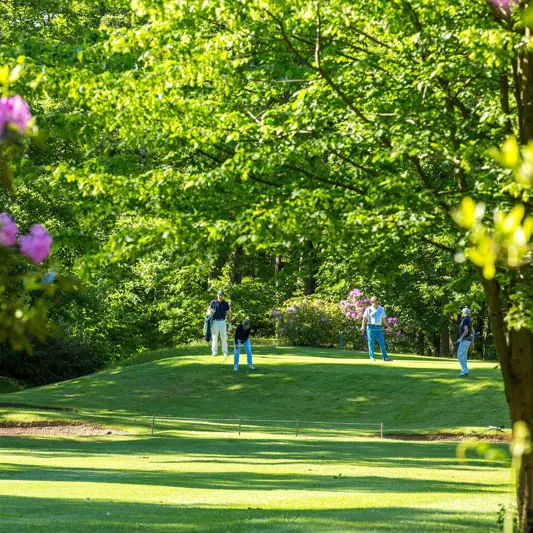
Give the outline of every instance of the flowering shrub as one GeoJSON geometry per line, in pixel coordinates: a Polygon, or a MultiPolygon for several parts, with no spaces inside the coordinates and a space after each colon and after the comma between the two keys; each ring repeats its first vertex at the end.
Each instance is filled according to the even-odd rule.
{"type": "Polygon", "coordinates": [[[9,136],[10,131],[17,135],[23,135],[25,134],[32,117],[28,104],[18,95],[14,96],[0,98],[0,137],[5,137],[9,136]]]}
{"type": "Polygon", "coordinates": [[[9,340],[15,349],[31,351],[29,336],[42,340],[46,337],[48,329],[47,308],[45,301],[46,296],[53,294],[58,286],[64,286],[63,280],[51,272],[41,272],[33,266],[29,267],[28,259],[34,265],[40,265],[49,255],[52,243],[52,238],[44,227],[34,224],[28,234],[18,237],[18,227],[8,214],[2,213],[0,217],[0,295],[0,341],[9,340]]]}
{"type": "MultiPolygon", "coordinates": [[[[71,285],[70,281],[56,276],[54,272],[45,272],[35,266],[28,267],[28,260],[34,265],[39,265],[49,256],[52,244],[52,238],[46,229],[38,224],[32,226],[27,234],[19,236],[19,229],[9,214],[1,213],[0,219],[0,343],[8,339],[15,350],[31,351],[30,337],[43,341],[52,330],[48,320],[48,307],[47,298],[55,293],[58,287],[65,288],[71,285]]],[[[10,163],[23,146],[23,138],[36,132],[31,128],[32,116],[28,105],[19,95],[0,98],[0,183],[10,195],[13,191],[13,177],[10,163]]],[[[20,68],[16,68],[5,78],[9,81],[14,81],[20,73],[20,68]]],[[[8,82],[4,82],[4,93],[8,88],[8,82]]]]}
{"type": "MultiPolygon", "coordinates": [[[[356,349],[366,349],[366,333],[362,334],[361,329],[363,314],[365,310],[370,304],[370,298],[366,298],[360,290],[354,289],[350,293],[347,299],[340,302],[330,302],[310,297],[299,298],[288,301],[283,308],[272,310],[272,319],[276,325],[276,333],[278,338],[292,345],[317,346],[335,346],[340,344],[341,334],[344,345],[350,344],[356,349]]],[[[400,339],[405,336],[401,330],[397,318],[393,317],[388,317],[383,329],[388,345],[393,349],[400,339]]]]}
{"type": "MultiPolygon", "coordinates": [[[[345,342],[351,343],[356,347],[360,342],[361,333],[360,330],[365,309],[371,305],[370,298],[366,297],[359,289],[353,289],[346,300],[341,301],[340,305],[344,314],[348,319],[345,329],[345,342]]],[[[394,345],[396,340],[405,336],[399,326],[397,317],[388,317],[383,326],[383,332],[386,337],[390,337],[387,341],[390,345],[394,345]]],[[[366,338],[366,332],[362,334],[366,338]]]]}
{"type": "Polygon", "coordinates": [[[343,318],[338,304],[310,298],[297,298],[287,302],[282,310],[273,309],[272,317],[276,324],[276,333],[278,337],[292,345],[317,346],[329,346],[338,345],[343,318]]]}
{"type": "Polygon", "coordinates": [[[9,215],[4,213],[5,214],[0,214],[0,246],[8,247],[16,244],[17,240],[18,228],[9,215]]]}
{"type": "MultiPolygon", "coordinates": [[[[20,237],[20,242],[19,251],[24,255],[34,264],[39,264],[48,257],[51,249],[52,242],[52,238],[48,232],[43,226],[37,224],[32,226],[29,233],[20,237]]],[[[15,252],[9,247],[14,247],[17,243],[18,228],[14,222],[8,214],[4,213],[0,215],[0,245],[7,249],[8,252],[15,252]]]]}

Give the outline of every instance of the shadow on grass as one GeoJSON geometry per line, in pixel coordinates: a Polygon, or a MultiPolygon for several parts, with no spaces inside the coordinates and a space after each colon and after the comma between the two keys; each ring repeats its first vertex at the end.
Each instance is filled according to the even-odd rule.
{"type": "Polygon", "coordinates": [[[265,531],[280,533],[312,532],[352,532],[356,531],[373,532],[415,532],[426,531],[475,532],[492,530],[495,524],[491,516],[461,515],[450,511],[407,507],[381,507],[359,508],[354,501],[354,508],[345,508],[318,510],[312,508],[298,509],[261,509],[261,502],[251,496],[249,508],[234,508],[221,505],[183,505],[135,503],[116,501],[83,501],[75,499],[62,499],[1,496],[0,503],[2,522],[7,531],[46,531],[63,532],[68,531],[129,532],[136,528],[147,530],[168,531],[236,532],[265,531]]]}
{"type": "MultiPolygon", "coordinates": [[[[304,490],[333,492],[337,491],[391,493],[452,493],[463,494],[467,493],[500,492],[505,493],[504,487],[494,484],[474,483],[458,481],[449,481],[414,478],[371,476],[340,476],[332,470],[332,475],[264,473],[241,471],[233,472],[163,471],[124,469],[64,467],[49,467],[36,469],[34,465],[17,464],[17,465],[0,465],[0,480],[60,482],[113,483],[152,486],[169,486],[177,488],[220,490],[259,491],[286,490],[297,491],[304,490]]],[[[337,470],[343,467],[336,464],[337,470]]]]}
{"type": "MultiPolygon", "coordinates": [[[[499,460],[489,461],[482,459],[472,451],[468,452],[468,462],[459,465],[456,455],[457,445],[452,443],[381,441],[338,441],[248,438],[193,437],[158,435],[151,437],[123,438],[93,438],[89,440],[57,438],[0,438],[0,453],[20,456],[80,458],[86,457],[125,456],[134,455],[149,459],[152,455],[157,457],[157,461],[165,463],[186,463],[190,462],[209,463],[248,463],[261,462],[275,464],[311,463],[377,467],[387,468],[391,467],[437,469],[456,468],[462,470],[476,470],[480,468],[508,466],[506,461],[499,460]]],[[[10,465],[4,465],[2,472],[6,471],[10,465]]],[[[507,449],[505,445],[498,445],[503,450],[507,449]]]]}

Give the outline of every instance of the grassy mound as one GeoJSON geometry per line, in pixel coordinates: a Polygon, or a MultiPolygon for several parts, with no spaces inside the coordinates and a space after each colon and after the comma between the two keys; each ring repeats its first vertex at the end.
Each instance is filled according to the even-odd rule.
{"type": "MultiPolygon", "coordinates": [[[[0,401],[77,411],[68,416],[78,419],[90,417],[106,417],[131,427],[147,425],[142,416],[292,420],[324,422],[384,424],[386,432],[417,431],[484,431],[490,425],[508,426],[509,422],[500,373],[493,363],[471,362],[472,376],[459,379],[457,360],[401,355],[396,355],[393,362],[370,361],[365,354],[323,349],[286,348],[265,346],[254,348],[255,371],[248,374],[244,363],[237,373],[233,372],[231,356],[224,362],[222,357],[210,357],[206,347],[186,347],[141,355],[127,366],[112,369],[74,380],[0,396],[0,401]]],[[[46,411],[19,408],[2,411],[4,418],[22,417],[57,418],[58,414],[50,408],[46,411]]]]}

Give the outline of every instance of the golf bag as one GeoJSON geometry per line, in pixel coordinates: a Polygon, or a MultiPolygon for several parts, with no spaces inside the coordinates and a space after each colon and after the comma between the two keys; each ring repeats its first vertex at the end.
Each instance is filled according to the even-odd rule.
{"type": "Polygon", "coordinates": [[[211,331],[212,317],[210,316],[206,316],[204,321],[203,334],[206,341],[206,342],[210,342],[212,337],[211,331]]]}

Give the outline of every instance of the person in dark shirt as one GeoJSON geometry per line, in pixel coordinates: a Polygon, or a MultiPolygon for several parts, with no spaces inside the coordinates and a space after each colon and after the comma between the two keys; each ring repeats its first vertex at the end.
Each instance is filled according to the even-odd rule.
{"type": "Polygon", "coordinates": [[[458,359],[461,366],[461,371],[457,376],[469,376],[470,374],[467,365],[467,354],[471,343],[472,333],[473,333],[469,309],[465,307],[462,311],[462,317],[459,329],[459,334],[457,354],[458,359]]]}
{"type": "Polygon", "coordinates": [[[250,324],[248,320],[244,320],[235,328],[234,343],[234,371],[238,371],[239,361],[241,346],[244,346],[247,356],[247,362],[249,370],[256,370],[252,363],[252,356],[251,345],[249,337],[250,333],[250,324]]]}
{"type": "Polygon", "coordinates": [[[226,358],[228,355],[227,331],[226,320],[226,313],[228,318],[228,328],[231,328],[231,311],[229,303],[224,298],[224,294],[222,290],[219,290],[217,294],[217,299],[210,302],[208,312],[212,317],[211,326],[212,356],[218,356],[218,337],[220,336],[222,343],[222,353],[226,358]]]}

